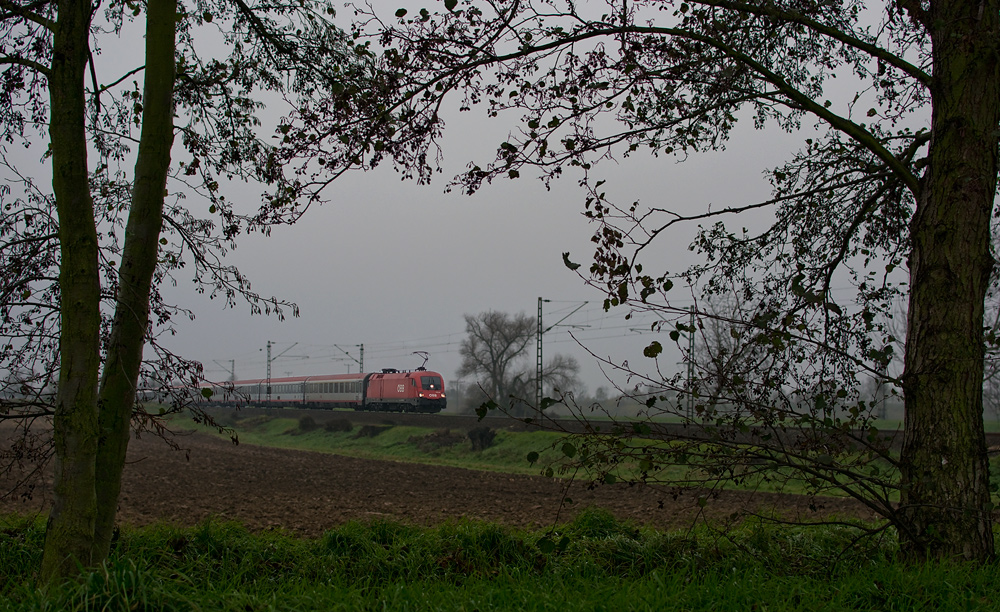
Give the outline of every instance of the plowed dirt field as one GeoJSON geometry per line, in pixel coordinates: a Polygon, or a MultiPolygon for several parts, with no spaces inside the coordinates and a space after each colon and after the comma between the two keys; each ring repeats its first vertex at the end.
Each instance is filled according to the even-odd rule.
{"type": "MultiPolygon", "coordinates": [[[[803,516],[813,520],[830,515],[871,518],[858,503],[844,499],[810,500],[801,496],[726,492],[708,496],[708,503],[700,508],[697,499],[706,493],[689,493],[675,497],[671,492],[636,486],[603,485],[595,487],[536,476],[522,476],[385,461],[366,460],[318,453],[240,445],[203,434],[190,434],[179,439],[182,451],[171,450],[163,441],[149,435],[131,441],[120,503],[119,520],[124,524],[145,525],[159,520],[189,526],[210,517],[239,521],[254,529],[283,529],[310,537],[348,521],[384,519],[428,526],[465,517],[524,527],[543,526],[568,520],[584,506],[602,507],[620,517],[663,528],[681,528],[700,520],[723,521],[740,509],[777,510],[789,518],[803,516]],[[561,507],[560,501],[568,496],[573,502],[561,507]]],[[[11,499],[0,501],[0,512],[46,512],[51,502],[51,483],[43,483],[29,500],[11,499]]]]}

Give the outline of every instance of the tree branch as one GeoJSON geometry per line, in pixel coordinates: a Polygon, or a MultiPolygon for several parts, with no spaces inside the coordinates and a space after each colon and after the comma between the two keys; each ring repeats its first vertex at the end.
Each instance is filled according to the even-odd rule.
{"type": "Polygon", "coordinates": [[[846,33],[842,30],[824,24],[795,11],[781,9],[768,2],[757,4],[749,4],[724,0],[690,0],[697,4],[757,15],[776,18],[784,22],[793,23],[804,26],[817,33],[840,42],[874,57],[902,71],[916,80],[926,87],[930,86],[931,76],[924,71],[906,61],[902,58],[878,46],[846,33]]]}
{"type": "Polygon", "coordinates": [[[51,74],[49,68],[36,61],[24,58],[9,56],[0,57],[0,65],[21,65],[37,72],[47,77],[51,74]]]}
{"type": "Polygon", "coordinates": [[[38,9],[51,4],[54,0],[38,0],[27,5],[22,6],[8,0],[0,0],[0,7],[10,12],[0,14],[0,20],[5,20],[13,16],[19,17],[26,20],[37,24],[53,32],[55,27],[55,22],[47,18],[41,16],[34,12],[38,9]]]}

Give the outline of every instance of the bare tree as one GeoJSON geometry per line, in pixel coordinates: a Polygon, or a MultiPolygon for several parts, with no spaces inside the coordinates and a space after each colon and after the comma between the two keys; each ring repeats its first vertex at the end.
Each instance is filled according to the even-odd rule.
{"type": "MultiPolygon", "coordinates": [[[[487,311],[476,315],[465,315],[467,336],[459,348],[462,362],[457,374],[460,378],[475,377],[486,394],[506,411],[519,414],[523,413],[527,406],[526,399],[532,396],[535,386],[535,364],[531,361],[529,348],[536,339],[537,323],[535,318],[522,313],[516,315],[495,311],[487,311]]],[[[570,356],[556,355],[543,366],[544,380],[548,388],[569,391],[577,384],[576,376],[579,369],[577,361],[570,356]]]]}
{"type": "Polygon", "coordinates": [[[712,418],[720,407],[739,404],[741,397],[757,377],[757,373],[767,368],[769,357],[756,350],[752,342],[752,330],[747,329],[744,308],[735,294],[729,293],[713,296],[706,301],[705,316],[696,317],[695,328],[687,332],[695,335],[694,353],[686,356],[692,365],[693,377],[686,384],[690,403],[698,408],[696,416],[703,419],[712,418]]]}
{"type": "Polygon", "coordinates": [[[488,311],[475,315],[465,315],[467,337],[463,341],[460,348],[462,362],[457,374],[460,378],[471,376],[479,377],[484,388],[499,402],[508,401],[512,387],[517,385],[521,372],[515,368],[516,363],[525,356],[526,350],[535,336],[536,326],[534,318],[524,314],[512,315],[496,311],[488,311]]]}

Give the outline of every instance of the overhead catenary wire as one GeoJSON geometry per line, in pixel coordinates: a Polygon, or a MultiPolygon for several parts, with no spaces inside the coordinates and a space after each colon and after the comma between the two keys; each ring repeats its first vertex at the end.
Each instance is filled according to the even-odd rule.
{"type": "MultiPolygon", "coordinates": [[[[667,321],[655,310],[627,310],[623,306],[606,311],[600,302],[589,301],[585,307],[580,307],[582,300],[545,300],[556,307],[546,313],[546,318],[553,317],[557,320],[564,314],[577,310],[567,321],[573,328],[555,328],[547,331],[545,342],[551,345],[575,345],[634,337],[653,336],[668,333],[665,328],[661,331],[658,327],[667,321]]],[[[365,340],[365,356],[372,362],[393,362],[410,358],[416,349],[436,355],[458,355],[467,333],[462,329],[446,333],[382,341],[365,340]]],[[[329,365],[355,363],[359,360],[344,355],[336,346],[360,346],[359,342],[338,340],[334,343],[322,343],[298,342],[297,347],[310,356],[310,365],[329,365]]],[[[231,377],[235,369],[257,369],[266,364],[258,352],[246,352],[236,355],[229,354],[206,359],[210,364],[218,361],[235,362],[224,374],[231,377]]],[[[670,301],[671,310],[676,310],[677,318],[687,317],[688,308],[697,301],[692,298],[683,298],[670,301]]],[[[856,288],[848,286],[831,287],[831,292],[839,296],[856,288]]],[[[289,338],[288,344],[295,343],[289,338]]]]}

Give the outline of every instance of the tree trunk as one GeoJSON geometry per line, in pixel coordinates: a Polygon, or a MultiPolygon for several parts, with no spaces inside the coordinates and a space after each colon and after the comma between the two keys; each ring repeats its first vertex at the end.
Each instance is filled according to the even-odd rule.
{"type": "Polygon", "coordinates": [[[933,116],[929,161],[911,227],[910,290],[904,386],[906,415],[902,455],[901,534],[904,550],[914,557],[953,557],[982,560],[992,557],[994,548],[991,520],[988,465],[982,415],[984,300],[993,263],[990,251],[990,224],[998,171],[997,130],[1000,119],[1000,77],[997,60],[1000,12],[999,1],[932,1],[928,20],[933,43],[933,116]]]}
{"type": "Polygon", "coordinates": [[[109,342],[107,359],[100,386],[100,442],[96,462],[97,514],[92,557],[96,563],[104,560],[109,552],[117,510],[132,415],[148,325],[151,284],[157,261],[166,183],[173,137],[173,98],[176,12],[177,0],[148,0],[142,126],[131,202],[120,268],[116,311],[109,342]]]}
{"type": "Polygon", "coordinates": [[[85,124],[84,72],[88,56],[88,38],[92,6],[88,0],[59,0],[53,39],[53,51],[48,83],[50,92],[50,146],[53,169],[53,188],[58,215],[61,259],[59,276],[61,321],[59,385],[53,422],[54,452],[54,502],[48,521],[40,576],[43,582],[74,574],[80,565],[89,566],[96,509],[94,462],[97,446],[97,390],[100,336],[98,246],[92,197],[89,189],[85,124]]]}

